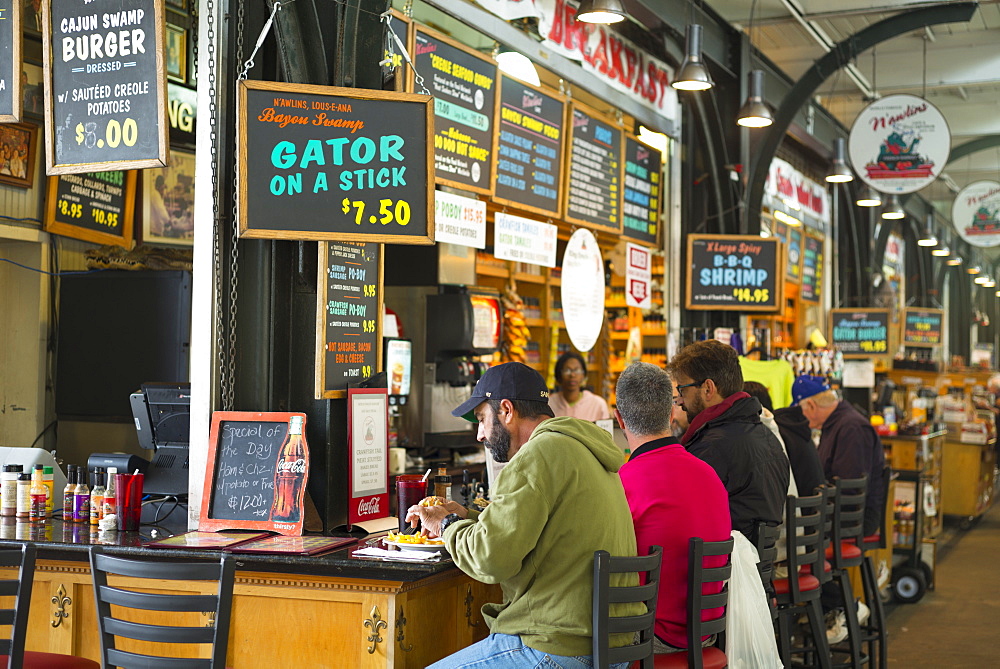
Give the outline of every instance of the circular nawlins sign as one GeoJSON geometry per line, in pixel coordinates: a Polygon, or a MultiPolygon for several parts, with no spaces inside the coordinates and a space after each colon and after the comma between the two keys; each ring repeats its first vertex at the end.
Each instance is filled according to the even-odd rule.
{"type": "Polygon", "coordinates": [[[880,192],[900,194],[911,193],[921,189],[934,181],[944,168],[950,153],[951,139],[950,130],[944,117],[936,107],[923,98],[910,95],[891,95],[875,101],[859,113],[850,132],[848,148],[853,168],[860,179],[880,192]]]}
{"type": "Polygon", "coordinates": [[[567,244],[562,265],[561,298],[565,325],[572,344],[580,352],[588,352],[597,341],[603,324],[605,292],[605,274],[601,251],[593,234],[588,230],[579,227],[573,234],[567,244]]]}
{"type": "Polygon", "coordinates": [[[984,180],[969,184],[958,193],[952,205],[952,218],[954,226],[963,240],[976,247],[991,247],[1000,245],[1000,183],[984,180]]]}

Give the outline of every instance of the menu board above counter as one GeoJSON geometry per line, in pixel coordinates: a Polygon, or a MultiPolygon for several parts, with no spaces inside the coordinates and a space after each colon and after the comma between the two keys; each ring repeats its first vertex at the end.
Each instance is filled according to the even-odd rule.
{"type": "Polygon", "coordinates": [[[831,313],[831,346],[842,353],[845,358],[866,358],[888,354],[888,341],[889,311],[885,309],[833,309],[831,313]]]}
{"type": "Polygon", "coordinates": [[[20,120],[22,109],[21,72],[22,67],[21,54],[21,14],[23,2],[19,0],[0,0],[0,122],[16,122],[20,120]]]}
{"type": "Polygon", "coordinates": [[[686,275],[687,292],[686,305],[688,309],[777,312],[783,303],[784,269],[784,246],[777,238],[762,238],[758,236],[716,235],[692,235],[688,236],[687,270],[686,275]]]}
{"type": "Polygon", "coordinates": [[[565,105],[563,99],[543,93],[540,89],[507,76],[501,76],[500,111],[496,138],[497,162],[494,201],[538,213],[558,216],[560,212],[562,179],[563,129],[565,105]]]}
{"type": "Polygon", "coordinates": [[[567,171],[566,204],[564,218],[568,221],[592,228],[620,232],[622,228],[621,218],[622,146],[623,133],[619,128],[585,111],[575,104],[571,106],[570,119],[569,165],[567,171]]]}
{"type": "Polygon", "coordinates": [[[662,155],[660,151],[647,145],[632,136],[626,136],[625,145],[625,172],[624,183],[623,224],[622,233],[626,237],[652,245],[656,244],[658,237],[660,213],[663,200],[662,181],[662,155]]]}
{"type": "Polygon", "coordinates": [[[824,260],[823,255],[823,249],[824,239],[805,232],[802,236],[801,267],[801,281],[800,298],[804,301],[816,303],[820,301],[824,260]]]}
{"type": "Polygon", "coordinates": [[[46,142],[46,170],[49,175],[165,166],[167,162],[166,92],[163,0],[68,0],[61,2],[43,2],[43,54],[45,78],[46,142]]]}
{"type": "Polygon", "coordinates": [[[916,347],[932,347],[942,344],[942,338],[944,311],[937,309],[904,308],[902,342],[905,346],[916,347]]]}
{"type": "Polygon", "coordinates": [[[49,178],[47,190],[44,228],[47,232],[100,244],[112,244],[130,248],[133,236],[133,218],[137,171],[117,171],[55,176],[49,178]]]}
{"type": "Polygon", "coordinates": [[[434,170],[437,183],[485,194],[493,193],[494,137],[493,123],[496,117],[498,69],[494,61],[438,33],[421,28],[415,31],[414,69],[424,77],[424,84],[434,97],[434,170]]]}
{"type": "Polygon", "coordinates": [[[371,243],[328,242],[319,244],[319,269],[317,299],[316,399],[345,397],[349,382],[356,384],[370,377],[380,369],[382,350],[381,341],[382,323],[381,306],[383,265],[382,245],[371,243]]]}

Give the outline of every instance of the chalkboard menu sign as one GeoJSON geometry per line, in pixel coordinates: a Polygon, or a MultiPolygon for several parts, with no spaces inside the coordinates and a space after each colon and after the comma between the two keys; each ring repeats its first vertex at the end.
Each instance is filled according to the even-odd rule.
{"type": "Polygon", "coordinates": [[[130,248],[133,237],[133,218],[137,171],[117,171],[70,174],[49,177],[47,189],[44,228],[47,232],[101,244],[113,244],[130,248]]]}
{"type": "Polygon", "coordinates": [[[658,237],[660,213],[663,200],[662,183],[662,155],[659,150],[650,147],[633,136],[626,136],[623,217],[622,233],[626,237],[651,244],[656,244],[658,237]]]}
{"type": "Polygon", "coordinates": [[[438,183],[486,194],[493,193],[494,133],[492,125],[496,117],[498,69],[494,61],[442,35],[419,28],[415,32],[414,55],[415,69],[425,77],[424,83],[434,97],[434,158],[435,178],[438,183]]]}
{"type": "Polygon", "coordinates": [[[250,529],[267,530],[290,536],[302,535],[304,512],[299,503],[308,478],[309,450],[301,436],[296,440],[295,434],[305,435],[305,416],[301,413],[278,412],[213,412],[210,431],[209,450],[198,530],[211,531],[231,529],[250,529]],[[291,429],[294,420],[298,428],[291,429]]]}
{"type": "Polygon", "coordinates": [[[575,105],[571,105],[570,124],[571,140],[569,144],[569,165],[567,177],[565,220],[589,227],[619,232],[622,227],[620,214],[622,170],[622,131],[614,125],[584,111],[575,105]]]}
{"type": "Polygon", "coordinates": [[[916,347],[930,347],[940,345],[942,341],[942,326],[944,314],[944,310],[908,308],[904,310],[902,341],[905,346],[916,347]]]}
{"type": "Polygon", "coordinates": [[[801,259],[801,280],[800,299],[809,302],[819,302],[821,292],[823,264],[823,239],[807,233],[803,235],[801,259]]]}
{"type": "Polygon", "coordinates": [[[0,122],[19,122],[22,110],[21,73],[22,62],[21,57],[22,33],[20,20],[23,0],[0,0],[0,122]]]}
{"type": "Polygon", "coordinates": [[[803,234],[801,228],[797,226],[787,226],[786,231],[787,238],[786,240],[787,258],[786,279],[798,283],[801,281],[803,248],[803,234]]]}
{"type": "Polygon", "coordinates": [[[543,93],[540,89],[507,76],[501,76],[500,113],[497,125],[496,149],[497,155],[495,201],[542,214],[559,215],[561,200],[564,105],[563,99],[543,93]]]}
{"type": "Polygon", "coordinates": [[[784,269],[784,251],[782,242],[776,238],[763,238],[756,236],[715,235],[688,235],[686,307],[690,309],[774,312],[780,310],[783,303],[784,269]]]}
{"type": "Polygon", "coordinates": [[[356,384],[368,378],[381,369],[382,298],[383,254],[381,245],[373,243],[330,242],[319,244],[317,307],[316,399],[345,397],[349,383],[356,384]]]}
{"type": "Polygon", "coordinates": [[[167,161],[166,91],[163,0],[63,0],[58,2],[43,2],[43,53],[45,77],[46,143],[46,168],[49,175],[165,166],[167,161]]]}
{"type": "Polygon", "coordinates": [[[888,354],[888,341],[889,311],[885,309],[833,309],[831,313],[831,341],[833,348],[841,352],[845,358],[866,358],[888,354]]]}
{"type": "Polygon", "coordinates": [[[245,80],[239,82],[237,119],[239,223],[242,236],[253,238],[387,242],[402,244],[432,244],[434,225],[430,145],[433,128],[430,96],[359,89],[245,80]]]}

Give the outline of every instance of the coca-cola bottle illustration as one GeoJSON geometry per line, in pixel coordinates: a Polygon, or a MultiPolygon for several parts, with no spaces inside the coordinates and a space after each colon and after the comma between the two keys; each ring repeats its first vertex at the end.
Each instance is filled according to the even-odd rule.
{"type": "Polygon", "coordinates": [[[302,431],[304,418],[300,416],[292,416],[289,420],[288,433],[278,452],[274,480],[274,500],[270,515],[271,521],[293,523],[298,522],[302,518],[307,469],[306,471],[307,446],[302,431]]]}

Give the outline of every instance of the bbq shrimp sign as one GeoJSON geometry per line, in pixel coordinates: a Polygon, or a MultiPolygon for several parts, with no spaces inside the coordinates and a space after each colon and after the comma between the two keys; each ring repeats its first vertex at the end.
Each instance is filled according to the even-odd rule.
{"type": "Polygon", "coordinates": [[[899,194],[911,193],[921,189],[936,180],[948,160],[951,143],[950,130],[944,117],[936,107],[923,98],[910,95],[891,95],[883,98],[869,105],[858,115],[850,132],[848,150],[854,170],[861,180],[880,192],[899,194]]]}
{"type": "Polygon", "coordinates": [[[992,247],[1000,245],[1000,183],[986,180],[975,182],[965,187],[957,194],[952,207],[952,220],[959,235],[969,244],[978,247],[992,247]]]}

